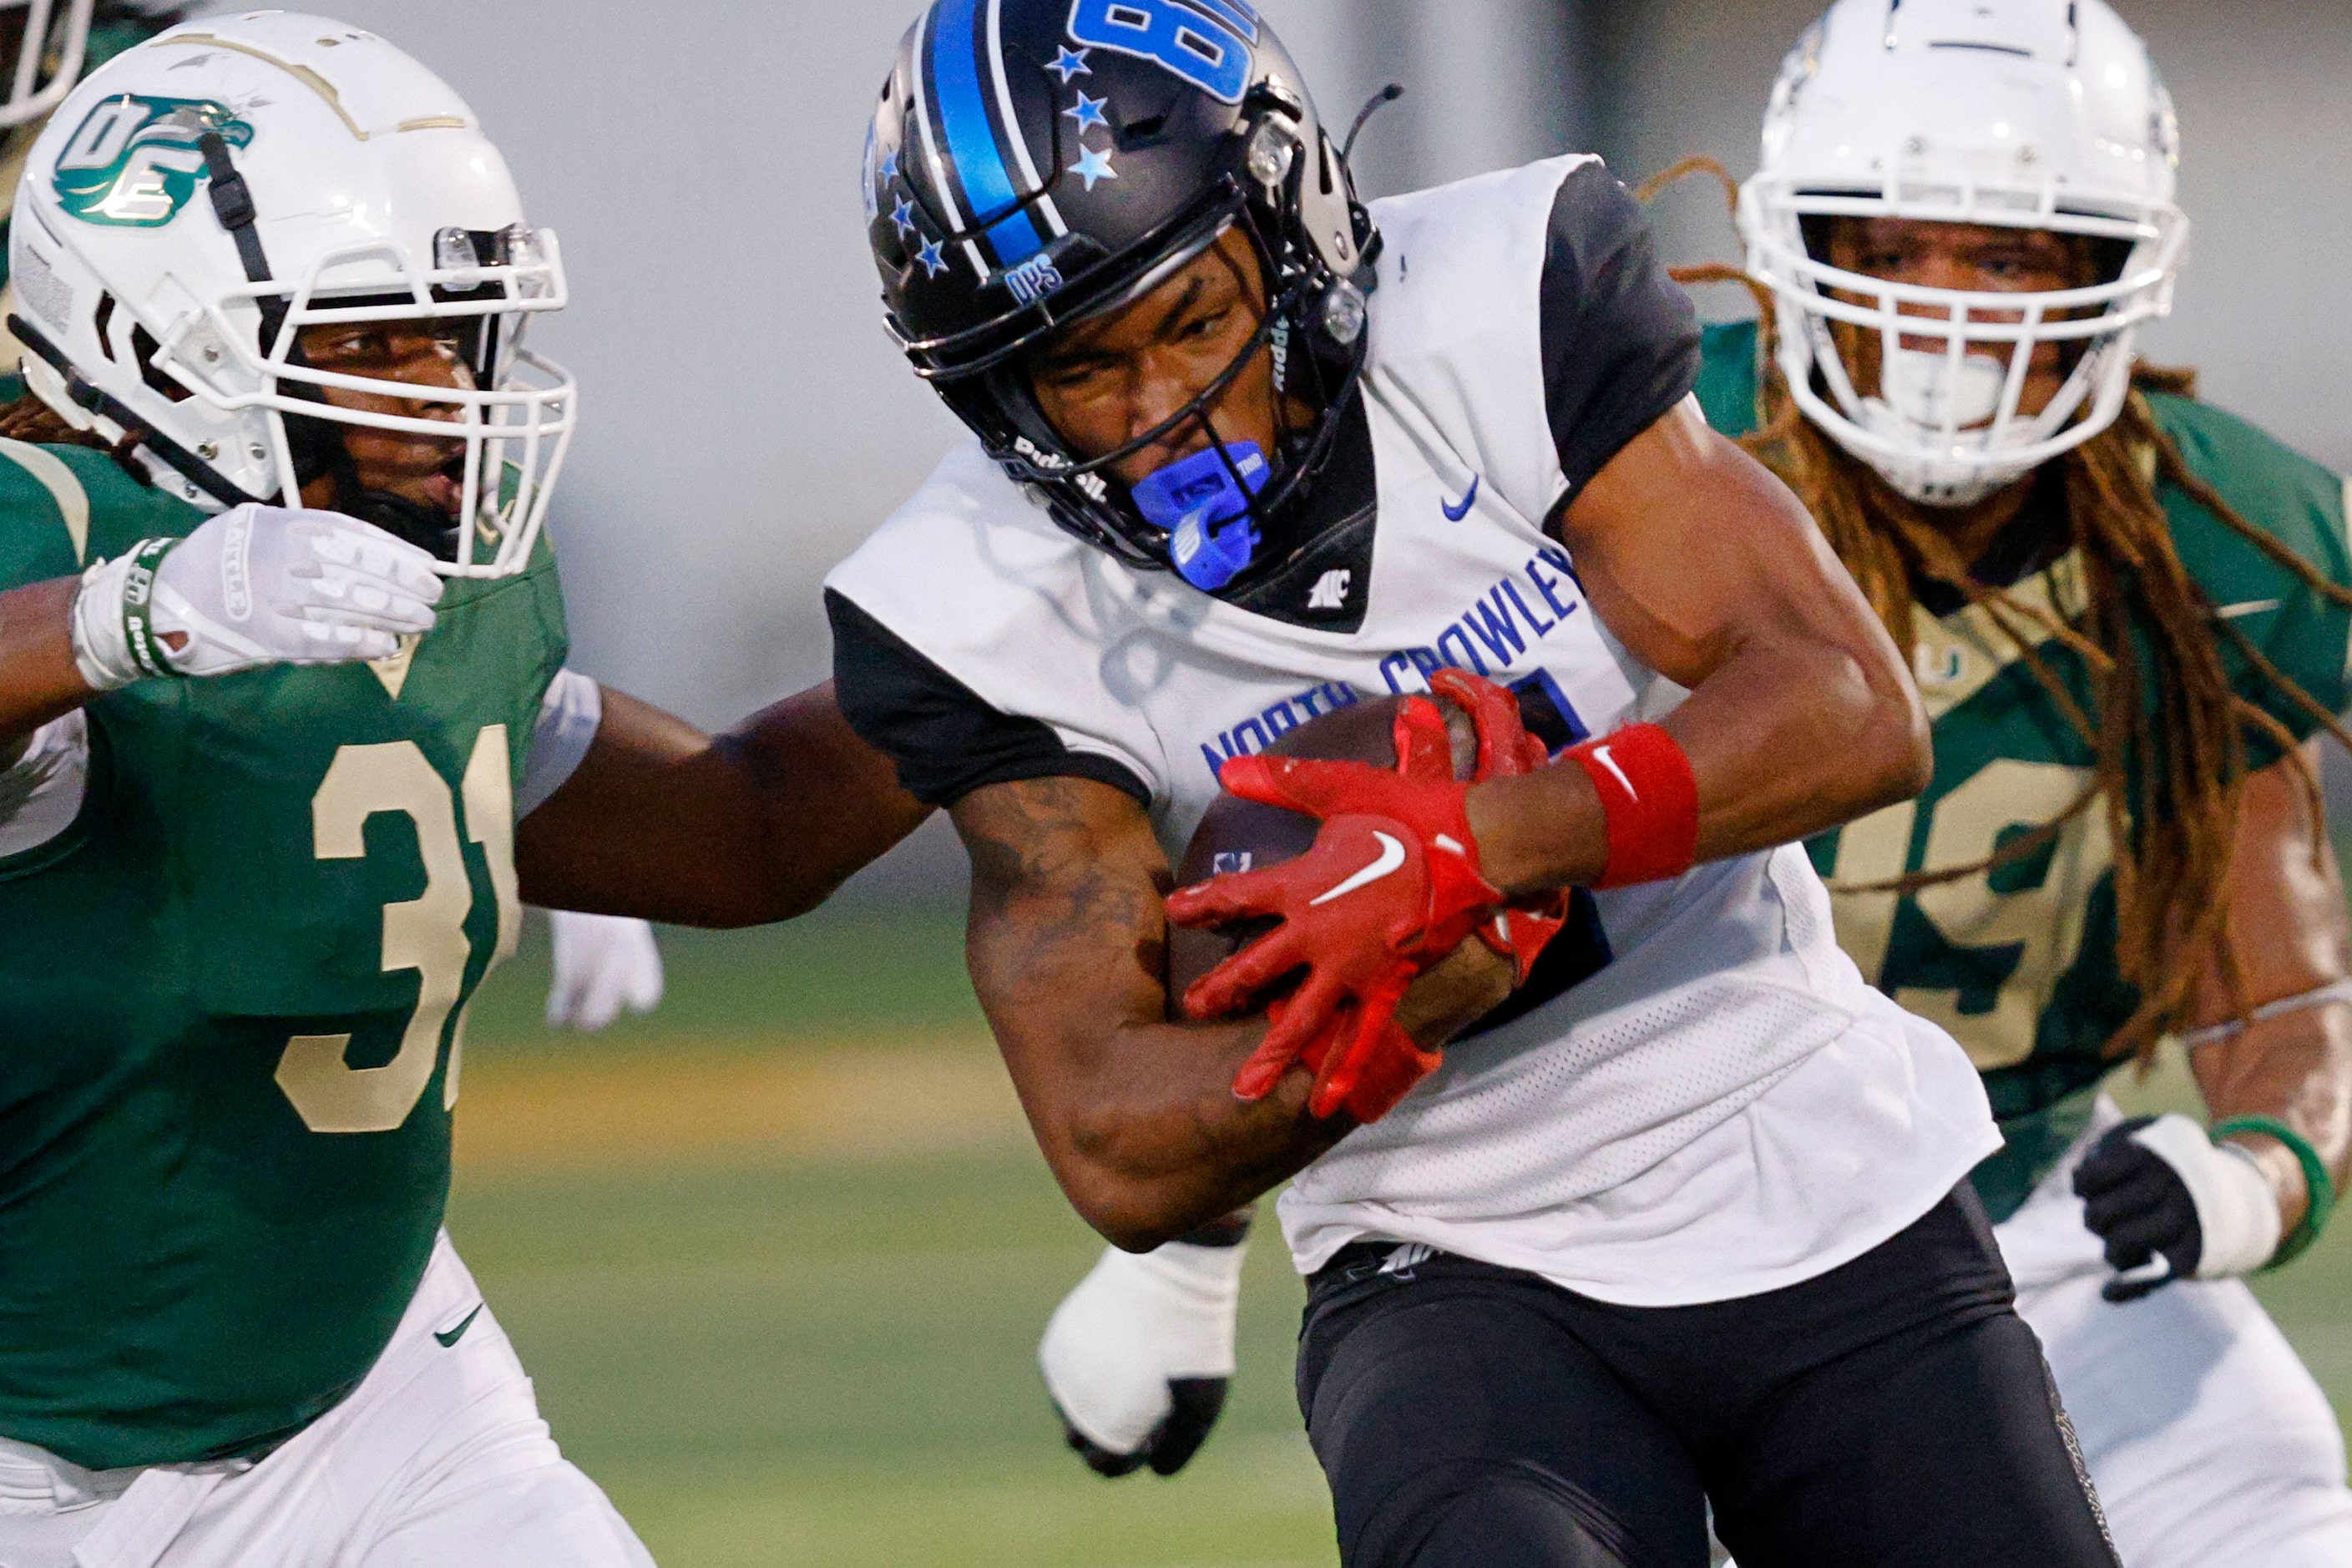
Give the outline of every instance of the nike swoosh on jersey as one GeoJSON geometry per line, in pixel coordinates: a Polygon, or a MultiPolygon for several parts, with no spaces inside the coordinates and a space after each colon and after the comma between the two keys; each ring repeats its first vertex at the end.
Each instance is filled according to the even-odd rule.
{"type": "Polygon", "coordinates": [[[1449,521],[1459,522],[1466,517],[1475,502],[1481,484],[1481,477],[1474,475],[1471,486],[1458,506],[1442,501],[1442,510],[1449,521]]]}
{"type": "Polygon", "coordinates": [[[1604,745],[1594,749],[1593,757],[1610,771],[1634,801],[1639,802],[1638,791],[1613,758],[1611,747],[1604,745]]]}
{"type": "Polygon", "coordinates": [[[2274,598],[2240,603],[2220,607],[2216,613],[2221,619],[2242,618],[2274,611],[2282,607],[2283,600],[2274,598]]]}
{"type": "Polygon", "coordinates": [[[453,1347],[466,1333],[483,1310],[485,1303],[479,1303],[453,1328],[446,1331],[436,1331],[433,1337],[445,1348],[453,1347]]]}
{"type": "Polygon", "coordinates": [[[1391,875],[1405,864],[1406,853],[1401,841],[1387,833],[1375,831],[1373,836],[1381,842],[1382,849],[1379,858],[1344,881],[1312,900],[1309,907],[1319,907],[1391,875]]]}

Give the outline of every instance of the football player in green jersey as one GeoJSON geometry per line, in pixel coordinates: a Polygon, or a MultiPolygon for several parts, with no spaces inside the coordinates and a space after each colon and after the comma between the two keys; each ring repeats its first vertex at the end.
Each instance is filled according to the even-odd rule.
{"type": "Polygon", "coordinates": [[[440,1229],[467,999],[514,942],[522,901],[731,925],[802,910],[921,819],[819,689],[718,740],[567,671],[562,599],[541,524],[577,401],[569,376],[523,346],[524,323],[565,300],[555,237],[529,226],[500,157],[452,90],[380,37],[316,16],[268,13],[189,23],[123,55],[71,94],[30,151],[10,240],[33,395],[0,421],[0,1563],[39,1565],[623,1564],[647,1557],[606,1500],[554,1447],[510,1348],[440,1229]]]}
{"type": "MultiPolygon", "coordinates": [[[[6,216],[23,164],[50,111],[79,77],[184,19],[188,6],[149,0],[0,0],[0,280],[5,280],[6,216]]],[[[658,1005],[665,986],[661,955],[650,926],[632,918],[551,910],[548,921],[552,974],[546,1012],[549,1027],[595,1032],[612,1022],[625,1007],[643,1014],[658,1005]]],[[[21,397],[25,386],[16,369],[24,351],[0,325],[0,405],[21,397]]],[[[17,311],[14,292],[0,295],[0,319],[17,311]]],[[[32,439],[58,434],[53,421],[28,432],[32,439]]]]}
{"type": "Polygon", "coordinates": [[[2352,1160],[2352,936],[2315,784],[2315,734],[2345,706],[2351,575],[2344,480],[2193,396],[2190,379],[2135,370],[2135,330],[2168,310],[2188,226],[2172,199],[2179,142],[2171,105],[2144,46],[2104,4],[2039,0],[2003,7],[1840,0],[1788,58],[1767,119],[1762,170],[1739,196],[1750,274],[1766,289],[1769,343],[1750,325],[1713,331],[1702,399],[1802,495],[1914,663],[1932,721],[1937,766],[1925,795],[1816,841],[1845,948],[1876,985],[1961,1039],[1980,1068],[2009,1146],[1977,1173],[2030,1321],[2042,1339],[2127,1568],[2297,1568],[2352,1562],[2352,1506],[2340,1434],[2325,1399],[2238,1277],[2289,1262],[2316,1237],[2352,1160]],[[2179,1033],[2213,1121],[2125,1119],[2099,1088],[2108,1070],[2179,1033]]]}

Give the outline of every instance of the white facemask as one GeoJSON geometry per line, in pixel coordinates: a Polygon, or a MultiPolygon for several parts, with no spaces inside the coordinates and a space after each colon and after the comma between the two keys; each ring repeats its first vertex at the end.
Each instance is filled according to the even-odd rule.
{"type": "MultiPolygon", "coordinates": [[[[1990,427],[2001,409],[2008,372],[1999,359],[1981,353],[1968,353],[1956,365],[1948,353],[1898,349],[1885,367],[1883,396],[1863,399],[1860,424],[1868,432],[1921,456],[1898,458],[1873,454],[1868,459],[1896,492],[1922,505],[1955,508],[1970,506],[2023,478],[2035,465],[1985,467],[1982,455],[1993,450],[1990,427]],[[1948,461],[1924,454],[1937,449],[1953,455],[1948,461]]],[[[2026,431],[2012,426],[2012,441],[2025,445],[2026,431]]]]}

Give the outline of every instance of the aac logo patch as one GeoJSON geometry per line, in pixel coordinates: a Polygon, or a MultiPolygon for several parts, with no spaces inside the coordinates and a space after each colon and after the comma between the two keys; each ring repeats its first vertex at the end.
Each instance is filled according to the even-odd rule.
{"type": "Polygon", "coordinates": [[[159,227],[171,222],[194,195],[205,168],[197,142],[206,131],[217,132],[229,145],[242,148],[251,142],[254,130],[217,102],[124,94],[97,104],[70,138],[58,160],[52,184],[66,211],[89,223],[116,226],[159,227]]]}

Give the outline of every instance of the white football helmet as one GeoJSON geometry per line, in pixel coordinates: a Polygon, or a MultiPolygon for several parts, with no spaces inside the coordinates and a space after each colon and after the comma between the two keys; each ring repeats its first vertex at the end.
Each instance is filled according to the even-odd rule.
{"type": "Polygon", "coordinates": [[[572,377],[521,345],[528,319],[562,307],[567,292],[555,236],[530,226],[504,161],[462,99],[424,67],[373,34],[313,16],[264,12],[202,19],[175,27],[108,62],[69,95],[35,144],[18,189],[9,246],[27,384],[68,422],[118,441],[131,432],[157,482],[203,506],[297,500],[301,484],[328,474],[337,484],[333,507],[436,547],[450,576],[506,576],[528,563],[576,417],[572,377]],[[428,386],[312,369],[298,341],[306,326],[425,322],[461,331],[471,385],[428,386]],[[362,488],[342,435],[350,426],[436,437],[449,443],[452,510],[362,488]],[[400,402],[381,413],[329,403],[330,389],[400,402]]]}
{"type": "Polygon", "coordinates": [[[2179,135],[2171,100],[2144,44],[2104,0],[1838,0],[1786,58],[1766,117],[1761,170],[1744,188],[1740,208],[1751,273],[1773,290],[1780,306],[1778,361],[1803,413],[1911,500],[1940,506],[1970,505],[2112,426],[2128,395],[2137,329],[2168,313],[2190,226],[2174,201],[2179,135]],[[2128,254],[2111,281],[2061,292],[2001,293],[1904,286],[1832,268],[1808,246],[1806,219],[1846,216],[2027,228],[2096,237],[2128,254]],[[2020,411],[2035,344],[2079,344],[2073,373],[2050,406],[2035,416],[2020,411]],[[1880,332],[1882,384],[1865,396],[1835,344],[1838,321],[1880,332]],[[1936,350],[1906,349],[1905,340],[1934,340],[1936,350]]]}

